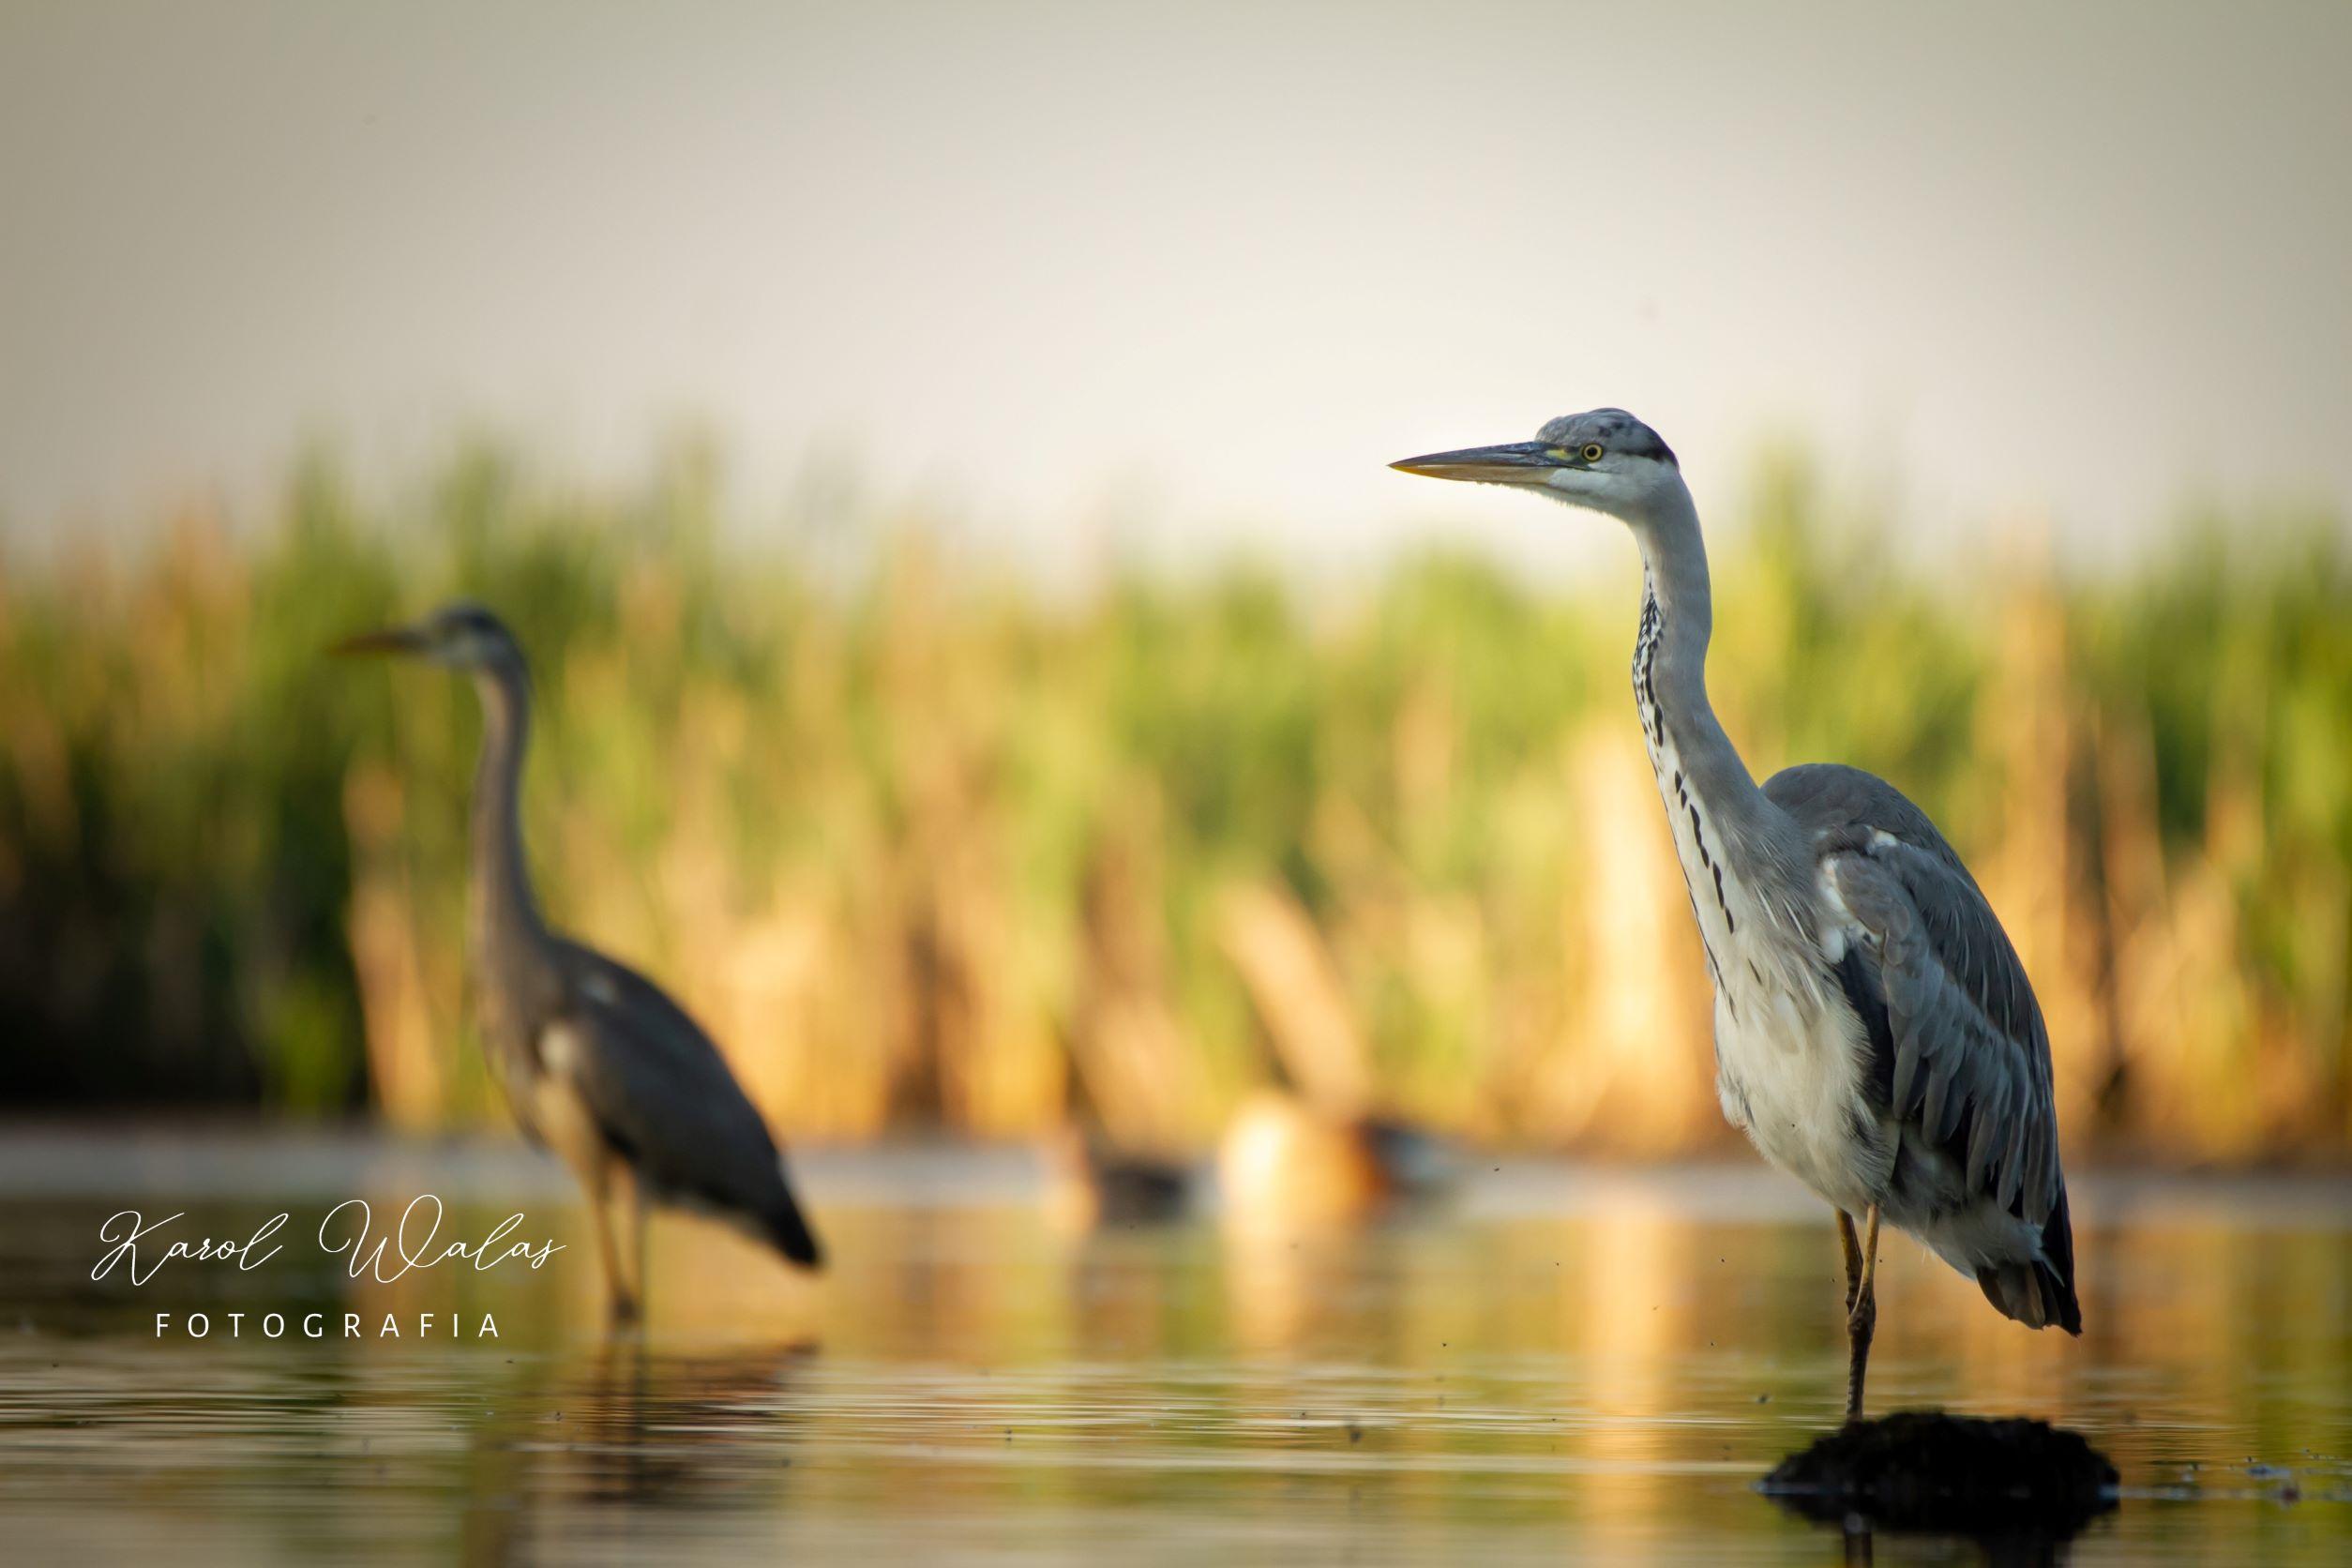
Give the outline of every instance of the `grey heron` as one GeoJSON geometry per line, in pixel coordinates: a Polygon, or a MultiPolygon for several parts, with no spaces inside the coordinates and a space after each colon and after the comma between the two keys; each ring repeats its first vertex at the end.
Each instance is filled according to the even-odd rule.
{"type": "Polygon", "coordinates": [[[1672,450],[1644,422],[1607,407],[1551,420],[1530,441],[1432,454],[1391,465],[1409,474],[1525,488],[1627,524],[1645,567],[1632,677],[1638,716],[1712,979],[1718,1096],[1724,1113],[1769,1160],[1833,1206],[1846,1265],[1849,1363],[1847,1416],[1859,1417],[1876,1317],[1875,1278],[1881,1219],[1909,1233],[1978,1285],[1995,1308],[2029,1327],[2081,1333],[2068,1203],[2060,1165],[2047,1030],[2022,964],[1983,892],[1926,814],[1886,782],[1853,767],[1821,762],[1786,768],[1758,787],[1711,710],[1703,673],[1711,629],[1711,582],[1696,509],[1672,450]]]}
{"type": "Polygon", "coordinates": [[[527,868],[520,822],[520,790],[531,715],[529,671],[520,644],[498,617],[477,605],[459,602],[409,626],[363,634],[337,645],[338,653],[404,655],[471,672],[485,719],[472,808],[472,964],[485,1052],[516,1118],[529,1138],[553,1150],[573,1170],[590,1199],[612,1316],[625,1322],[637,1317],[644,1287],[644,1210],[647,1199],[702,1211],[731,1223],[805,1268],[822,1266],[821,1249],[791,1190],[786,1168],[767,1128],[702,1029],[661,989],[628,967],[551,931],[541,915],[527,868]],[[627,1257],[613,1232],[616,1199],[625,1200],[629,1215],[627,1257]]]}

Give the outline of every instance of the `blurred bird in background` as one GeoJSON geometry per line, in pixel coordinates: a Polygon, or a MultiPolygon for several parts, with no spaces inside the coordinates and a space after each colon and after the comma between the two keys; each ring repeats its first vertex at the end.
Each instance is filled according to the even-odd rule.
{"type": "Polygon", "coordinates": [[[635,1321],[645,1299],[645,1208],[649,1200],[701,1211],[738,1227],[804,1268],[822,1267],[822,1251],[792,1192],[786,1168],[770,1133],[705,1033],[656,985],[624,965],[551,931],[541,916],[525,861],[518,807],[531,711],[528,666],[516,638],[488,609],[460,602],[417,623],[351,638],[336,653],[407,656],[471,673],[481,701],[485,725],[472,810],[472,959],[485,1049],[510,1107],[526,1134],[565,1160],[591,1201],[611,1316],[616,1322],[635,1321]],[[615,1208],[626,1212],[626,1245],[615,1232],[615,1208]]]}

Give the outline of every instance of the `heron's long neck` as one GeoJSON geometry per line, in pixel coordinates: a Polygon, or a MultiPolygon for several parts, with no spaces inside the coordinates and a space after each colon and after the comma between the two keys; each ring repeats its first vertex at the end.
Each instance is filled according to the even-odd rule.
{"type": "Polygon", "coordinates": [[[1708,825],[1709,853],[1732,856],[1732,868],[1747,879],[1775,879],[1790,869],[1792,823],[1764,796],[1712,712],[1705,683],[1705,662],[1711,631],[1711,596],[1708,566],[1696,507],[1680,487],[1672,498],[1634,528],[1644,560],[1644,599],[1634,670],[1636,702],[1670,810],[1693,811],[1708,825]]]}
{"type": "Polygon", "coordinates": [[[475,673],[484,718],[483,741],[477,766],[472,813],[475,921],[477,940],[493,949],[512,952],[544,931],[528,878],[520,825],[520,779],[530,721],[527,679],[519,669],[487,668],[475,673]]]}

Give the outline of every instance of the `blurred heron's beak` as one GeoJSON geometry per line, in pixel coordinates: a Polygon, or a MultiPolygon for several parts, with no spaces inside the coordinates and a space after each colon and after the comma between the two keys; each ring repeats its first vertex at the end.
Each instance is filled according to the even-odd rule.
{"type": "Polygon", "coordinates": [[[1389,466],[1402,472],[1446,479],[1517,485],[1544,485],[1549,472],[1564,465],[1557,449],[1540,441],[1524,442],[1443,452],[1399,460],[1389,466]]]}
{"type": "Polygon", "coordinates": [[[428,646],[424,634],[415,628],[400,626],[368,632],[343,640],[332,645],[327,652],[339,656],[417,654],[428,646]]]}

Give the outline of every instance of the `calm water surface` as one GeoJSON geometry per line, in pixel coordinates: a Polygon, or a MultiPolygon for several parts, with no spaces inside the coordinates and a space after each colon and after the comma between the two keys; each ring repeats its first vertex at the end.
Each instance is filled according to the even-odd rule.
{"type": "MultiPolygon", "coordinates": [[[[96,1134],[0,1127],[0,1559],[302,1560],[864,1559],[1417,1562],[1581,1559],[1625,1561],[1979,1560],[1978,1545],[1914,1536],[1848,1541],[1754,1494],[1758,1474],[1835,1422],[1844,1371],[1833,1240],[1803,1196],[1754,1168],[1630,1173],[1485,1157],[1446,1206],[1353,1231],[1236,1226],[1220,1216],[1078,1233],[1053,1222],[1037,1164],[1024,1153],[916,1150],[808,1154],[797,1163],[837,1266],[810,1284],[692,1219],[656,1222],[653,1320],[639,1338],[599,1331],[593,1247],[561,1171],[508,1145],[217,1133],[96,1134]],[[353,1280],[315,1234],[334,1203],[364,1196],[384,1223],[420,1192],[448,1202],[439,1239],[475,1239],[517,1210],[522,1236],[564,1243],[545,1268],[437,1266],[387,1284],[353,1280]],[[292,1216],[267,1263],[173,1261],[136,1287],[118,1270],[93,1283],[100,1224],[125,1206],[177,1219],[160,1236],[242,1238],[279,1211],[292,1216]]],[[[2065,1549],[2076,1562],[2352,1560],[2352,1188],[2330,1181],[2088,1180],[2077,1184],[2087,1335],[2033,1334],[1998,1319],[1969,1286],[1897,1240],[1885,1263],[1871,1404],[2043,1415],[2084,1430],[2123,1470],[2122,1503],[2065,1549]]]]}

